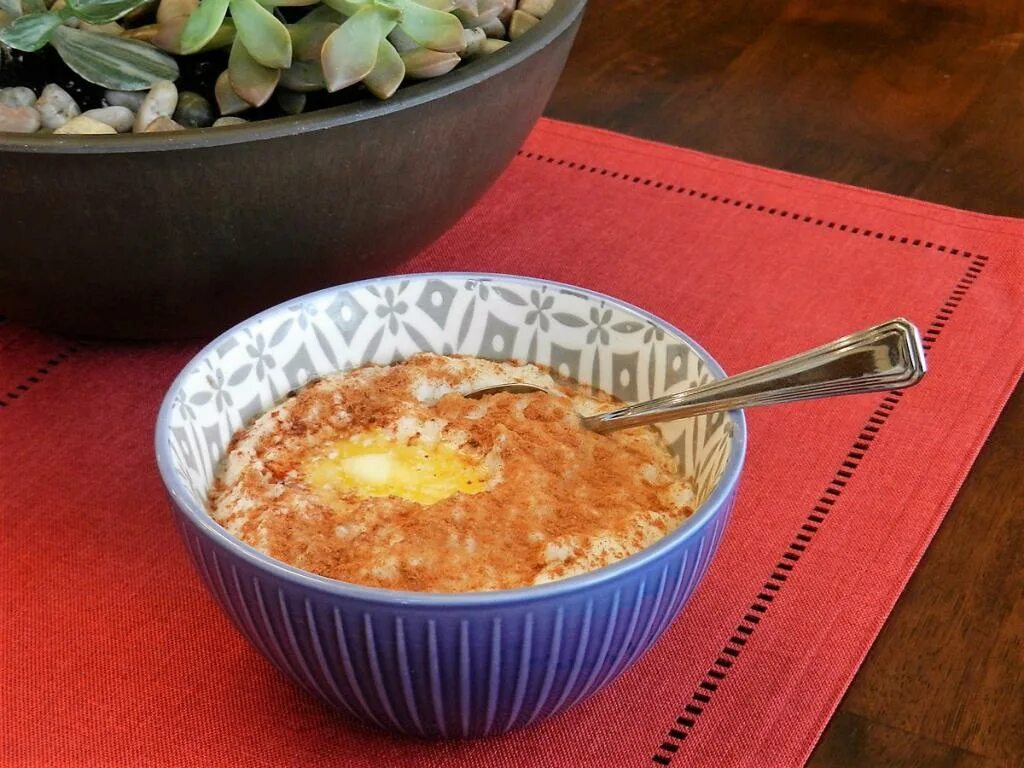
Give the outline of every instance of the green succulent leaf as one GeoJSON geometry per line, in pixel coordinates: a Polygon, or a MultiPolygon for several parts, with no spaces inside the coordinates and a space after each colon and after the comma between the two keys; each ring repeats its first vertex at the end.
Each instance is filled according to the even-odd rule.
{"type": "Polygon", "coordinates": [[[300,92],[310,92],[324,90],[326,85],[320,62],[313,62],[295,61],[290,68],[281,71],[280,85],[290,90],[300,92]]]}
{"type": "Polygon", "coordinates": [[[235,24],[237,37],[241,39],[247,51],[258,63],[268,68],[286,68],[291,65],[292,55],[291,38],[285,25],[272,13],[264,8],[255,0],[230,0],[230,11],[235,24]]]}
{"type": "Polygon", "coordinates": [[[295,7],[308,6],[317,4],[322,0],[261,0],[261,5],[268,7],[295,7]]]}
{"type": "Polygon", "coordinates": [[[385,39],[380,42],[376,62],[373,68],[363,81],[370,92],[381,99],[387,99],[391,97],[401,84],[405,76],[405,64],[395,47],[385,39]]]}
{"type": "Polygon", "coordinates": [[[60,16],[54,13],[32,13],[16,18],[9,24],[0,29],[0,42],[14,49],[29,52],[37,51],[50,42],[57,27],[61,26],[63,22],[60,16]]]}
{"type": "Polygon", "coordinates": [[[147,89],[160,80],[176,80],[179,75],[178,67],[174,59],[156,48],[143,42],[61,26],[57,28],[52,41],[61,57],[68,66],[87,81],[109,89],[134,91],[147,89]]]}
{"type": "Polygon", "coordinates": [[[179,46],[183,54],[191,54],[202,50],[213,38],[224,23],[230,0],[203,0],[198,8],[190,15],[181,35],[179,46]]]}
{"type": "MultiPolygon", "coordinates": [[[[23,6],[20,0],[0,0],[0,13],[3,13],[10,17],[15,18],[21,16],[23,13],[23,6]]],[[[45,10],[45,6],[44,4],[43,10],[45,10]]]]}
{"type": "Polygon", "coordinates": [[[175,18],[186,18],[196,11],[200,3],[199,0],[159,0],[156,11],[156,22],[160,24],[175,18]]]}
{"type": "Polygon", "coordinates": [[[228,18],[213,36],[203,47],[200,51],[209,51],[218,49],[228,47],[232,44],[236,36],[236,30],[233,22],[228,18]]]}
{"type": "Polygon", "coordinates": [[[292,39],[293,53],[294,59],[304,61],[319,61],[323,45],[327,38],[338,28],[339,24],[326,22],[314,22],[310,23],[290,25],[288,29],[292,39]]]}
{"type": "Polygon", "coordinates": [[[380,44],[398,21],[399,13],[390,8],[375,4],[362,8],[348,19],[326,39],[321,52],[321,62],[328,90],[333,92],[363,80],[373,69],[377,59],[380,44]]]}
{"type": "Polygon", "coordinates": [[[455,0],[416,0],[418,4],[437,11],[450,11],[454,9],[457,4],[455,0]]]}
{"type": "Polygon", "coordinates": [[[324,4],[347,17],[354,16],[360,9],[373,5],[372,0],[363,0],[359,1],[353,0],[323,0],[324,4]]]}
{"type": "Polygon", "coordinates": [[[250,105],[258,107],[266,103],[272,95],[280,79],[280,69],[265,67],[253,57],[240,38],[236,37],[229,56],[228,72],[232,89],[250,105]]]}
{"type": "Polygon", "coordinates": [[[307,24],[326,23],[340,24],[345,20],[345,16],[327,5],[321,5],[308,13],[304,16],[292,26],[303,26],[307,24]]]}
{"type": "Polygon", "coordinates": [[[224,70],[218,77],[216,81],[214,91],[219,110],[222,115],[231,115],[240,113],[248,109],[251,106],[235,92],[231,84],[228,70],[224,70]]]}
{"type": "Polygon", "coordinates": [[[75,17],[92,24],[104,24],[118,19],[144,4],[147,0],[66,0],[66,4],[75,17]]]}
{"type": "Polygon", "coordinates": [[[461,50],[463,46],[463,25],[454,14],[428,8],[412,0],[394,0],[403,14],[399,26],[404,33],[424,47],[440,51],[453,52],[461,50]]]}
{"type": "Polygon", "coordinates": [[[451,71],[461,60],[458,54],[431,50],[426,48],[419,48],[414,50],[401,53],[408,77],[415,79],[427,79],[440,76],[451,71]]]}

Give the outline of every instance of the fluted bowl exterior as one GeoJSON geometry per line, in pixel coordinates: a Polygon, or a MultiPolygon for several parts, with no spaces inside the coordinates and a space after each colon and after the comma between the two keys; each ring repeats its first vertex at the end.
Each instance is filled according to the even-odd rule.
{"type": "Polygon", "coordinates": [[[318,375],[364,362],[388,362],[425,350],[538,361],[612,392],[641,399],[723,376],[721,368],[694,342],[667,323],[613,298],[572,286],[515,276],[467,274],[429,274],[377,279],[321,291],[267,311],[231,329],[200,352],[173,383],[161,409],[156,432],[157,461],[188,551],[205,585],[239,631],[282,672],[314,696],[368,724],[418,737],[469,738],[503,733],[561,712],[614,680],[658,639],[697,587],[719,544],[733,503],[745,449],[745,424],[741,413],[705,416],[661,428],[667,441],[680,456],[682,469],[696,478],[699,506],[687,522],[644,551],[597,571],[543,585],[510,590],[458,594],[401,592],[349,584],[307,573],[270,558],[227,533],[205,511],[205,491],[232,433],[287,391],[318,375]],[[547,331],[531,312],[547,313],[547,331]],[[392,324],[395,308],[405,306],[402,319],[392,324]]]}
{"type": "Polygon", "coordinates": [[[313,589],[259,566],[205,535],[186,514],[178,514],[188,551],[205,584],[232,622],[265,657],[312,695],[369,724],[410,735],[441,738],[489,736],[528,725],[562,711],[610,683],[652,645],[691,596],[718,546],[734,496],[723,499],[720,513],[708,518],[684,543],[630,573],[553,594],[524,595],[491,605],[486,600],[440,606],[391,599],[337,594],[327,589],[313,589]]]}

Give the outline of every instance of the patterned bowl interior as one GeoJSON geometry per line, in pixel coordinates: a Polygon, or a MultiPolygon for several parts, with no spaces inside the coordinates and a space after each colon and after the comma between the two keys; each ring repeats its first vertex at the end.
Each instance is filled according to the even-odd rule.
{"type": "MultiPolygon", "coordinates": [[[[713,375],[696,351],[664,324],[617,301],[568,286],[530,279],[502,276],[437,274],[379,279],[325,290],[263,313],[223,335],[179,381],[168,421],[173,468],[202,508],[217,465],[232,435],[291,391],[318,376],[370,362],[390,363],[423,351],[538,362],[631,403],[709,382],[713,375]]],[[[695,480],[698,500],[705,500],[722,476],[732,443],[732,422],[722,413],[661,425],[661,431],[680,460],[682,472],[695,480]]]]}

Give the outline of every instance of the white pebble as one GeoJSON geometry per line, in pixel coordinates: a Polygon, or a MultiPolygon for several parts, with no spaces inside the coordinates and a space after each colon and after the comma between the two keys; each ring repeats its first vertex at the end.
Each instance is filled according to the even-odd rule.
{"type": "Polygon", "coordinates": [[[60,127],[71,119],[80,115],[81,111],[74,99],[60,86],[51,83],[45,86],[34,107],[39,112],[43,128],[55,129],[60,127]]]}
{"type": "Polygon", "coordinates": [[[18,87],[0,88],[0,105],[5,105],[14,107],[33,106],[36,102],[36,95],[30,88],[19,86],[18,87]]]}
{"type": "Polygon", "coordinates": [[[535,17],[542,18],[550,11],[554,4],[554,0],[519,0],[518,9],[535,17]]]}
{"type": "Polygon", "coordinates": [[[518,9],[512,14],[508,29],[510,40],[516,40],[528,31],[539,22],[539,18],[518,9]]]}
{"type": "Polygon", "coordinates": [[[184,126],[181,125],[170,118],[165,116],[160,116],[155,119],[145,128],[144,132],[161,132],[185,130],[184,126]]]}
{"type": "Polygon", "coordinates": [[[219,127],[243,124],[248,122],[246,119],[234,116],[224,116],[226,117],[221,117],[214,121],[212,125],[214,127],[219,127]]]}
{"type": "Polygon", "coordinates": [[[164,117],[169,118],[174,113],[178,99],[178,91],[174,83],[168,80],[163,80],[154,84],[144,99],[137,112],[133,128],[134,132],[144,132],[157,118],[164,117]]]}
{"type": "Polygon", "coordinates": [[[11,106],[4,104],[0,104],[0,133],[6,132],[19,133],[33,133],[40,129],[41,122],[39,113],[32,106],[11,106]]]}
{"type": "Polygon", "coordinates": [[[509,41],[503,39],[493,38],[487,38],[480,46],[478,51],[479,55],[485,55],[493,53],[501,49],[509,44],[509,41]]]}
{"type": "Polygon", "coordinates": [[[141,105],[146,95],[145,91],[128,91],[106,90],[103,99],[105,105],[125,107],[129,109],[133,112],[137,111],[141,105]]]}
{"type": "Polygon", "coordinates": [[[84,117],[88,117],[112,127],[116,132],[121,133],[130,131],[133,125],[135,116],[133,112],[126,107],[118,106],[108,106],[89,110],[82,114],[84,117]]]}
{"type": "Polygon", "coordinates": [[[464,49],[460,54],[465,58],[469,58],[477,55],[482,44],[488,37],[482,28],[468,28],[463,30],[464,49]]]}
{"type": "Polygon", "coordinates": [[[116,134],[116,130],[108,124],[84,115],[80,115],[71,119],[53,131],[54,135],[61,134],[79,135],[90,134],[116,134]]]}
{"type": "Polygon", "coordinates": [[[506,29],[503,22],[500,18],[496,18],[478,27],[490,38],[498,38],[503,39],[506,34],[506,29]]]}

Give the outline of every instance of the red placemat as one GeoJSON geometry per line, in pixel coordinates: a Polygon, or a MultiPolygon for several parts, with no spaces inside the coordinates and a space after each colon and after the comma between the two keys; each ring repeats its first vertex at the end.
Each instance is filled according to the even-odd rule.
{"type": "Polygon", "coordinates": [[[954,210],[781,173],[562,123],[543,121],[497,186],[443,240],[405,266],[406,271],[474,269],[545,276],[605,291],[653,310],[696,337],[730,370],[740,370],[899,314],[923,328],[931,371],[922,384],[909,391],[751,411],[750,446],[740,497],[719,553],[698,592],[656,646],[612,686],[557,719],[502,738],[465,743],[425,743],[399,739],[356,726],[294,689],[242,641],[203,591],[172,526],[152,458],[151,431],[160,396],[196,345],[78,345],[10,323],[0,326],[0,411],[0,763],[11,766],[54,765],[550,766],[589,765],[784,766],[804,761],[936,529],[1024,366],[1024,223],[954,210]]]}

